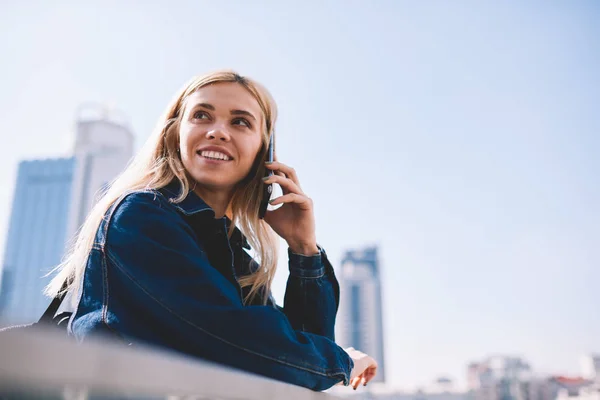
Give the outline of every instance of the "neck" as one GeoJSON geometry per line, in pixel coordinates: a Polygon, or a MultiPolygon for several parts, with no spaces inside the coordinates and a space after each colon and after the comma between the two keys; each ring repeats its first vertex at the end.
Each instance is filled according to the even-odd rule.
{"type": "Polygon", "coordinates": [[[226,215],[230,219],[232,219],[232,212],[230,204],[233,192],[224,190],[212,190],[209,188],[196,186],[193,191],[209,206],[211,207],[215,214],[215,218],[221,218],[226,215]]]}

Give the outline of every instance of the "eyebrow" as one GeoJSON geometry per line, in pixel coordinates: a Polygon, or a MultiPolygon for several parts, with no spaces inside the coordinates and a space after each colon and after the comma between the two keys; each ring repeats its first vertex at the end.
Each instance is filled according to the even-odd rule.
{"type": "Polygon", "coordinates": [[[233,115],[243,115],[248,116],[255,120],[257,119],[249,112],[244,110],[232,110],[229,112],[233,115]]]}
{"type": "MultiPolygon", "coordinates": [[[[230,111],[231,115],[243,115],[248,116],[255,120],[256,121],[257,120],[255,116],[251,113],[247,111],[243,110],[235,109],[230,111]]],[[[212,105],[208,103],[197,103],[193,108],[201,107],[213,111],[215,111],[215,107],[212,105]]]]}

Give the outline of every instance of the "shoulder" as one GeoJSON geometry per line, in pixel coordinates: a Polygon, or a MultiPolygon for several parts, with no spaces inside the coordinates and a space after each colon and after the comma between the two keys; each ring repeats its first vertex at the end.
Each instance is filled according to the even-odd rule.
{"type": "Polygon", "coordinates": [[[156,190],[140,190],[126,193],[117,199],[106,213],[105,217],[107,241],[111,237],[134,233],[143,234],[155,234],[158,232],[165,232],[175,229],[186,228],[186,225],[177,211],[176,207],[162,194],[156,190]]]}
{"type": "Polygon", "coordinates": [[[164,196],[157,190],[148,189],[128,192],[120,196],[113,204],[106,215],[112,220],[118,219],[133,213],[142,212],[147,211],[154,212],[162,210],[174,212],[175,209],[164,196]]]}

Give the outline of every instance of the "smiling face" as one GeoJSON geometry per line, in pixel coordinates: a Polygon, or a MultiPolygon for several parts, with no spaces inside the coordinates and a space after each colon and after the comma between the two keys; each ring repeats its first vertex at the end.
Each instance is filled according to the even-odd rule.
{"type": "Polygon", "coordinates": [[[186,99],[185,108],[179,128],[179,148],[183,165],[190,176],[201,186],[212,191],[230,191],[247,176],[251,169],[262,144],[262,135],[264,119],[260,106],[252,94],[239,83],[231,82],[222,82],[208,85],[197,90],[186,99]]]}

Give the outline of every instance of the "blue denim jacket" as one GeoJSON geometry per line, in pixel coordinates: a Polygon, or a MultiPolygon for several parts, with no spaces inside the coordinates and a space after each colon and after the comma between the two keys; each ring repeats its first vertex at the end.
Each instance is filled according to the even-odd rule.
{"type": "Polygon", "coordinates": [[[108,211],[99,228],[86,267],[80,299],[68,329],[81,342],[89,335],[104,334],[115,335],[127,343],[149,343],[316,390],[324,390],[341,381],[347,386],[353,363],[347,353],[334,343],[334,326],[339,298],[339,287],[332,268],[323,249],[318,255],[307,257],[289,252],[289,274],[283,308],[277,306],[268,292],[267,306],[260,298],[250,304],[243,304],[244,292],[235,278],[253,272],[258,266],[245,250],[249,246],[237,228],[229,239],[227,234],[228,218],[216,219],[213,210],[192,191],[179,205],[168,201],[179,195],[180,187],[176,180],[163,189],[133,192],[123,196],[108,211]]]}

